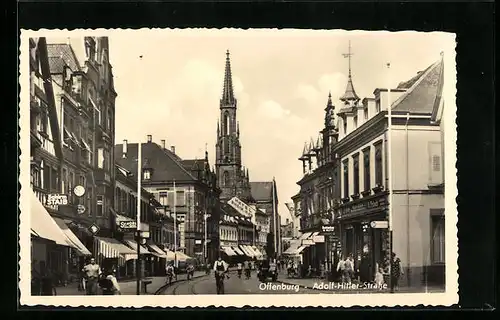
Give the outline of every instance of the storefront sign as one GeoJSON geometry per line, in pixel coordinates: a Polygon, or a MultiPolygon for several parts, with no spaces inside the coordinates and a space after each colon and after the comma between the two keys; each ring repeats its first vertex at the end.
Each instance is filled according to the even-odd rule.
{"type": "Polygon", "coordinates": [[[202,244],[202,240],[195,240],[195,244],[198,245],[202,244]]]}
{"type": "Polygon", "coordinates": [[[73,193],[78,197],[82,197],[85,193],[85,188],[83,186],[79,185],[78,185],[74,188],[73,193]]]}
{"type": "Polygon", "coordinates": [[[53,207],[56,207],[60,205],[67,205],[68,203],[68,199],[67,195],[63,194],[49,194],[47,197],[47,199],[45,205],[53,207]]]}
{"type": "Polygon", "coordinates": [[[365,211],[371,211],[379,209],[384,210],[387,204],[385,195],[374,199],[367,199],[369,200],[362,199],[360,202],[352,204],[348,204],[340,208],[341,217],[352,216],[356,215],[361,214],[365,211]]]}
{"type": "Polygon", "coordinates": [[[93,224],[87,229],[94,235],[95,235],[99,232],[100,228],[95,224],[93,224]]]}
{"type": "Polygon", "coordinates": [[[136,230],[137,228],[137,223],[138,222],[130,220],[132,221],[123,221],[119,222],[119,225],[120,229],[127,230],[136,230]]]}
{"type": "Polygon", "coordinates": [[[228,204],[241,214],[247,217],[254,217],[255,215],[255,209],[249,206],[238,198],[237,197],[233,197],[226,203],[228,204]]]}
{"type": "Polygon", "coordinates": [[[314,244],[315,243],[324,243],[325,241],[325,236],[323,235],[317,235],[313,237],[314,244]]]}

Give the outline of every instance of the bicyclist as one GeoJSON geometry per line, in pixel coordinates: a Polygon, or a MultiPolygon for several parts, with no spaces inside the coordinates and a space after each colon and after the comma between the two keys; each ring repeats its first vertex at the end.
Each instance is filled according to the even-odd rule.
{"type": "Polygon", "coordinates": [[[171,263],[167,265],[166,268],[167,281],[170,283],[175,276],[175,271],[174,267],[172,263],[171,263]]]}
{"type": "Polygon", "coordinates": [[[223,290],[223,280],[226,275],[228,271],[228,264],[219,256],[218,260],[214,263],[214,267],[213,268],[215,272],[216,285],[217,289],[217,294],[224,291],[223,290]]]}

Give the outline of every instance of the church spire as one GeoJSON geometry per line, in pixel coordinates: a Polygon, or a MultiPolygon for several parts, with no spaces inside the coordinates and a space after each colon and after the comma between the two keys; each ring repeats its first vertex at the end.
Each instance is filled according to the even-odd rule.
{"type": "Polygon", "coordinates": [[[360,99],[357,95],[354,89],[352,81],[351,64],[351,57],[354,53],[351,53],[351,44],[349,40],[349,42],[348,53],[344,54],[343,53],[344,58],[348,58],[348,80],[345,93],[344,94],[340,99],[342,101],[347,103],[349,101],[359,101],[360,99]]]}
{"type": "Polygon", "coordinates": [[[220,102],[222,107],[223,106],[234,105],[236,102],[234,95],[232,79],[231,67],[229,54],[229,50],[227,50],[226,55],[225,73],[224,80],[222,98],[220,102]]]}

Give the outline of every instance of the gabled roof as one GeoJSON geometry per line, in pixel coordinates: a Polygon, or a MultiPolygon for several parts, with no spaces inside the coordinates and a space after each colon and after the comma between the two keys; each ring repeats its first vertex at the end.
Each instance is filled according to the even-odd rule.
{"type": "MultiPolygon", "coordinates": [[[[146,157],[149,162],[149,166],[153,171],[150,181],[152,182],[179,181],[196,181],[197,179],[183,166],[179,157],[175,155],[169,150],[164,149],[156,143],[151,142],[142,144],[142,154],[143,162],[146,157]]],[[[127,158],[122,158],[122,145],[118,143],[115,147],[115,158],[117,163],[129,171],[135,176],[137,176],[137,158],[138,150],[137,143],[127,143],[127,158]]]]}
{"type": "Polygon", "coordinates": [[[250,182],[251,192],[253,198],[257,201],[272,201],[273,186],[273,182],[271,181],[266,181],[264,182],[250,182]]]}
{"type": "Polygon", "coordinates": [[[80,65],[78,61],[77,57],[72,48],[70,44],[47,44],[48,57],[49,57],[50,70],[52,74],[58,74],[63,72],[63,68],[67,65],[72,71],[80,71],[80,65]]]}
{"type": "Polygon", "coordinates": [[[395,112],[405,112],[425,114],[432,114],[435,109],[438,108],[441,100],[442,89],[444,78],[444,65],[442,57],[441,59],[430,66],[425,70],[417,75],[417,79],[413,78],[406,82],[405,85],[412,84],[403,95],[392,104],[392,110],[395,112]]]}

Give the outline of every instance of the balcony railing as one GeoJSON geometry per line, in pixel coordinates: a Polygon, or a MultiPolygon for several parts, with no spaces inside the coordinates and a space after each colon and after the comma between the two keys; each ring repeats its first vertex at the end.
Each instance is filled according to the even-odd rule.
{"type": "Polygon", "coordinates": [[[36,136],[41,142],[41,147],[50,154],[54,156],[56,156],[54,144],[51,140],[46,137],[46,135],[39,132],[38,133],[37,131],[36,136]]]}

